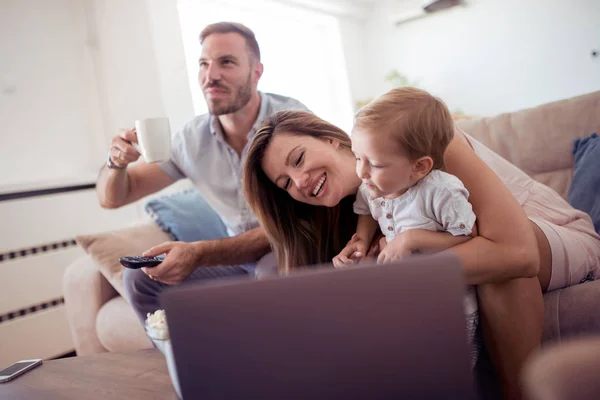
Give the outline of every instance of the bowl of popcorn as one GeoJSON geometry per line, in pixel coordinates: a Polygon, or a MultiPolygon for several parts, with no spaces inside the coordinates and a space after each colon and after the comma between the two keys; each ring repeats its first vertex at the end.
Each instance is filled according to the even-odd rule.
{"type": "Polygon", "coordinates": [[[157,349],[165,356],[170,377],[178,397],[181,398],[181,392],[174,358],[166,319],[165,310],[157,310],[156,312],[147,314],[147,318],[145,322],[145,327],[147,335],[152,341],[157,349]]]}

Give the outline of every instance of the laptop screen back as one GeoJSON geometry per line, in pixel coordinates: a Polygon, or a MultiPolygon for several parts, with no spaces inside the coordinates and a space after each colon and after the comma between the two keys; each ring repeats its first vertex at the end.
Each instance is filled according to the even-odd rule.
{"type": "Polygon", "coordinates": [[[214,399],[237,398],[320,399],[377,398],[417,398],[422,399],[453,398],[468,399],[475,398],[462,302],[464,288],[458,260],[450,255],[419,256],[388,265],[364,265],[342,269],[324,268],[263,280],[237,280],[166,290],[161,299],[166,312],[183,398],[214,399]]]}

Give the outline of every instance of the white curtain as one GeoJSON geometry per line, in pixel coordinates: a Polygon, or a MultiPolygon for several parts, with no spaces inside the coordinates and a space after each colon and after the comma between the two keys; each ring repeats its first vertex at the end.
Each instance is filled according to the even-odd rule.
{"type": "Polygon", "coordinates": [[[288,5],[281,4],[274,0],[179,0],[178,6],[188,74],[196,115],[208,112],[197,79],[198,67],[197,63],[201,50],[198,38],[200,31],[208,24],[220,21],[232,21],[242,23],[254,31],[261,50],[261,57],[265,70],[257,88],[262,91],[275,93],[296,98],[317,115],[349,132],[352,124],[352,104],[338,20],[333,16],[288,5]]]}

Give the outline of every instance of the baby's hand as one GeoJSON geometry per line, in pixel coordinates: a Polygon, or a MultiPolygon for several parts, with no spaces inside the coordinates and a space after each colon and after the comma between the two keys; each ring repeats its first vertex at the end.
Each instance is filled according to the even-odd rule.
{"type": "Polygon", "coordinates": [[[368,245],[365,241],[354,234],[353,236],[346,246],[337,256],[333,258],[333,265],[337,268],[357,263],[362,257],[364,257],[368,249],[368,245]]]}
{"type": "Polygon", "coordinates": [[[380,253],[377,259],[377,263],[384,263],[396,261],[412,253],[412,246],[408,239],[409,235],[401,233],[394,238],[391,242],[387,243],[383,249],[380,253]]]}

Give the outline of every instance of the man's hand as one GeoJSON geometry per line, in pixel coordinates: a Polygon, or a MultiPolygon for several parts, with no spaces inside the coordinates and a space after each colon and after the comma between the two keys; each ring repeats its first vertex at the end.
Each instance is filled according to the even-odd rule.
{"type": "Polygon", "coordinates": [[[179,284],[184,280],[195,270],[199,263],[198,261],[202,255],[197,253],[202,242],[191,243],[179,242],[165,242],[165,243],[155,246],[142,254],[150,257],[162,254],[166,254],[164,261],[156,267],[148,268],[142,268],[143,272],[147,274],[151,279],[168,284],[179,284]]]}
{"type": "Polygon", "coordinates": [[[377,259],[377,263],[387,263],[399,260],[404,257],[412,254],[412,247],[410,230],[399,234],[382,249],[377,259]]]}
{"type": "Polygon", "coordinates": [[[117,208],[135,201],[147,195],[157,192],[175,182],[158,164],[138,163],[129,167],[127,166],[139,159],[140,154],[136,148],[137,136],[135,129],[121,129],[111,140],[111,146],[109,150],[110,163],[117,167],[117,169],[108,167],[104,165],[100,172],[96,185],[96,192],[100,205],[104,208],[117,208]]]}
{"type": "Polygon", "coordinates": [[[366,255],[369,248],[369,244],[365,241],[358,237],[358,235],[354,234],[351,239],[346,246],[337,256],[333,258],[333,264],[337,268],[357,263],[360,259],[366,255]]]}
{"type": "Polygon", "coordinates": [[[269,242],[263,230],[259,227],[236,236],[213,240],[207,240],[189,243],[183,242],[166,242],[154,247],[143,253],[144,256],[156,256],[162,254],[166,254],[164,261],[156,267],[142,269],[150,278],[168,284],[179,284],[198,268],[216,266],[238,265],[249,263],[254,263],[268,252],[270,248],[269,242]]]}
{"type": "Polygon", "coordinates": [[[124,167],[131,163],[136,161],[139,159],[140,155],[134,144],[138,144],[137,135],[135,128],[129,130],[125,129],[120,129],[117,134],[111,140],[109,153],[112,163],[120,167],[124,167]]]}

